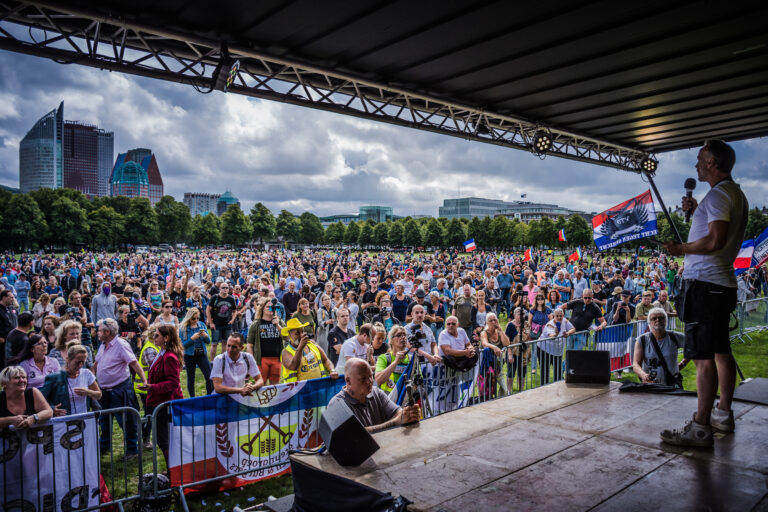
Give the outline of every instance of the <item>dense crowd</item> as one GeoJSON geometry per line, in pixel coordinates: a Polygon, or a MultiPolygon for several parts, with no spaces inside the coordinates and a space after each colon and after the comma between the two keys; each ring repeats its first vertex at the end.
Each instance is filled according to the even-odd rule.
{"type": "MultiPolygon", "coordinates": [[[[432,253],[273,250],[268,252],[81,253],[58,256],[39,254],[4,254],[0,282],[0,367],[6,368],[0,376],[4,391],[0,405],[0,423],[21,426],[50,417],[49,410],[58,415],[126,405],[139,409],[137,395],[146,414],[165,401],[183,397],[179,372],[186,367],[188,397],[195,396],[196,369],[200,369],[208,392],[251,394],[262,385],[342,374],[346,362],[354,357],[369,362],[376,385],[384,391],[392,390],[415,351],[429,363],[463,369],[477,361],[478,350],[490,349],[496,355],[510,345],[649,318],[654,307],[674,317],[673,299],[681,288],[682,264],[658,252],[649,256],[586,254],[581,261],[568,261],[547,251],[535,252],[529,260],[514,252],[432,253]],[[407,344],[417,333],[425,343],[416,351],[407,344]]],[[[738,284],[743,299],[768,294],[768,272],[763,268],[743,273],[738,284]]],[[[512,380],[522,377],[531,361],[530,346],[508,350],[512,380]]],[[[137,424],[125,424],[129,452],[135,453],[137,424]]],[[[158,434],[160,447],[167,452],[167,430],[158,434]]],[[[102,449],[110,447],[108,435],[101,436],[102,449]]],[[[542,373],[549,372],[549,364],[539,364],[542,373]]]]}

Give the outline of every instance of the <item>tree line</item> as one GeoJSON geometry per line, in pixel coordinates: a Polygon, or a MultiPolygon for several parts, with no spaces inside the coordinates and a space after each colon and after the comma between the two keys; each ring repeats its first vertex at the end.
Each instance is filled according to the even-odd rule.
{"type": "MultiPolygon", "coordinates": [[[[474,239],[478,248],[507,249],[529,246],[561,249],[592,245],[592,227],[582,216],[559,217],[555,220],[544,218],[527,223],[505,217],[462,219],[432,218],[405,218],[379,223],[372,220],[352,222],[347,225],[338,222],[324,228],[317,216],[308,211],[297,216],[283,209],[276,217],[263,203],[256,203],[247,215],[238,205],[231,205],[221,217],[212,214],[191,216],[188,207],[171,196],[163,196],[154,207],[147,198],[107,197],[89,199],[77,190],[44,188],[27,194],[15,194],[0,190],[0,244],[7,248],[26,249],[85,246],[99,248],[119,248],[128,244],[189,243],[197,246],[220,245],[243,245],[273,240],[277,237],[302,244],[355,245],[365,248],[384,247],[421,247],[460,248],[467,239],[474,239]],[[560,242],[557,235],[563,228],[568,242],[560,242]]],[[[749,212],[747,239],[754,237],[768,226],[768,217],[755,208],[749,212]]],[[[663,241],[674,237],[664,216],[658,215],[659,237],[663,241]]],[[[686,240],[689,226],[680,216],[672,214],[673,222],[686,240]]],[[[629,243],[630,248],[648,244],[642,240],[629,243]]]]}

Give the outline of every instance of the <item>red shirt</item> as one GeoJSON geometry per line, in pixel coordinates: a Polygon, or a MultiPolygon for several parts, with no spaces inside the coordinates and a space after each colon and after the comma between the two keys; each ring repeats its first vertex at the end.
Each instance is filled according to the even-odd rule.
{"type": "Polygon", "coordinates": [[[165,351],[162,355],[157,357],[150,368],[148,375],[148,381],[151,385],[147,394],[146,403],[147,406],[155,406],[167,401],[183,398],[180,382],[180,376],[181,366],[178,358],[173,352],[165,351]]]}

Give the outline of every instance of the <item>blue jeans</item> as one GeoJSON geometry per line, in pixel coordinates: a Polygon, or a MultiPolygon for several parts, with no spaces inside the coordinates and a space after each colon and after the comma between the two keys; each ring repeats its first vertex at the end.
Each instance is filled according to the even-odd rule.
{"type": "Polygon", "coordinates": [[[29,299],[30,298],[27,297],[23,298],[17,298],[17,302],[19,303],[20,310],[19,308],[19,313],[30,311],[30,306],[29,299]]]}
{"type": "MultiPolygon", "coordinates": [[[[112,450],[112,424],[113,416],[117,421],[119,426],[123,429],[127,454],[138,454],[138,423],[136,414],[126,412],[125,415],[119,412],[113,415],[100,415],[99,422],[101,429],[100,446],[102,455],[112,450]]],[[[121,407],[130,407],[138,410],[138,404],[131,379],[129,378],[110,389],[102,388],[102,397],[100,403],[103,410],[121,407]]]]}
{"type": "Polygon", "coordinates": [[[196,367],[200,369],[205,379],[207,395],[213,393],[213,386],[210,379],[211,367],[206,353],[204,352],[199,356],[185,354],[184,358],[187,375],[188,397],[195,397],[195,379],[196,367]]]}
{"type": "Polygon", "coordinates": [[[510,288],[500,288],[501,294],[501,301],[499,305],[499,313],[501,313],[502,309],[506,312],[508,317],[510,316],[509,312],[510,308],[509,295],[510,297],[510,288]]]}

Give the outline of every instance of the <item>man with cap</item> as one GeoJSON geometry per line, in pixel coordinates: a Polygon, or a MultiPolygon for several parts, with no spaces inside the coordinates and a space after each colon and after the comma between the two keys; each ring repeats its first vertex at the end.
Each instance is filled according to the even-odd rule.
{"type": "Polygon", "coordinates": [[[631,303],[631,292],[626,289],[620,291],[621,299],[613,305],[612,318],[612,325],[623,324],[629,323],[634,318],[635,312],[635,308],[631,303]]]}
{"type": "Polygon", "coordinates": [[[424,323],[429,327],[434,319],[434,309],[431,302],[425,302],[426,292],[422,288],[418,288],[414,294],[416,301],[410,303],[406,313],[406,322],[411,322],[413,317],[412,313],[414,307],[418,305],[423,306],[426,314],[424,323]]]}
{"type": "Polygon", "coordinates": [[[281,355],[282,371],[281,382],[293,382],[329,376],[334,379],[339,377],[333,365],[323,350],[312,342],[303,329],[308,325],[295,318],[291,318],[281,330],[281,335],[289,338],[289,342],[285,347],[281,355]]]}

